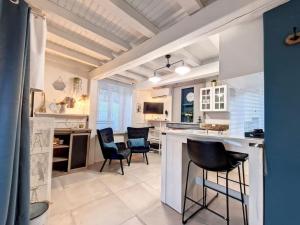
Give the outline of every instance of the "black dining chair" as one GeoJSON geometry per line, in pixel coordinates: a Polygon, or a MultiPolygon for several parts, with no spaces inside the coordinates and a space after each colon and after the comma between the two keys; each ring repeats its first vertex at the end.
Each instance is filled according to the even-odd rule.
{"type": "Polygon", "coordinates": [[[104,159],[104,161],[100,170],[101,173],[108,159],[110,164],[112,160],[119,160],[120,162],[121,169],[122,173],[122,175],[124,175],[123,164],[122,160],[124,159],[128,160],[127,161],[129,167],[129,162],[128,158],[130,154],[130,150],[126,149],[126,145],[124,142],[114,143],[114,139],[113,132],[112,128],[104,128],[106,129],[97,130],[97,134],[101,149],[104,159]]]}
{"type": "Polygon", "coordinates": [[[149,127],[138,128],[128,127],[127,126],[128,138],[127,144],[130,151],[129,164],[130,166],[132,155],[133,154],[143,154],[143,158],[147,158],[146,159],[147,166],[149,164],[147,154],[150,150],[150,142],[148,141],[149,127]],[[138,139],[144,139],[144,142],[139,145],[135,145],[133,144],[133,140],[137,140],[138,139]]]}
{"type": "Polygon", "coordinates": [[[244,197],[242,189],[241,175],[239,166],[240,162],[233,158],[230,153],[227,152],[222,142],[218,142],[200,141],[187,139],[187,147],[188,153],[190,160],[188,164],[184,200],[182,219],[182,223],[184,224],[201,210],[205,209],[226,220],[227,224],[228,225],[230,224],[229,207],[229,197],[235,198],[237,200],[241,201],[242,205],[242,208],[244,224],[245,225],[246,223],[244,208],[244,197]],[[191,163],[195,164],[197,166],[202,169],[203,173],[202,179],[203,191],[203,195],[202,204],[198,202],[187,196],[188,184],[190,167],[191,163]],[[226,196],[226,217],[217,212],[209,208],[210,203],[219,195],[217,195],[211,200],[207,203],[207,189],[213,190],[226,196]],[[226,183],[225,192],[212,188],[214,187],[206,185],[207,175],[207,171],[218,172],[226,172],[226,183]],[[238,167],[240,194],[241,194],[240,199],[229,195],[228,181],[228,173],[238,167]],[[201,207],[193,213],[187,218],[185,220],[186,206],[186,200],[189,200],[199,206],[201,207]]]}

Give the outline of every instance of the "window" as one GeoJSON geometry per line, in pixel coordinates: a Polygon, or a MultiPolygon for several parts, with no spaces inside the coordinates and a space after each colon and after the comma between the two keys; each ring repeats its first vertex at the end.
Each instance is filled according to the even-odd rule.
{"type": "Polygon", "coordinates": [[[98,94],[97,117],[97,129],[101,129],[105,128],[110,127],[116,132],[122,132],[126,131],[127,127],[131,125],[132,111],[132,86],[113,81],[107,80],[101,80],[98,84],[98,94]]]}

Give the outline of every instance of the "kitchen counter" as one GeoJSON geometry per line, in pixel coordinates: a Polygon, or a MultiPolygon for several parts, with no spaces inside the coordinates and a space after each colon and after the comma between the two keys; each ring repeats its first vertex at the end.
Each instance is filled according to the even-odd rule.
{"type": "MultiPolygon", "coordinates": [[[[250,187],[249,191],[249,195],[245,195],[246,203],[249,209],[249,225],[263,225],[263,147],[264,139],[247,138],[239,136],[224,134],[214,131],[192,130],[181,130],[167,129],[162,134],[162,162],[161,193],[161,201],[168,205],[180,213],[182,213],[184,191],[187,167],[189,160],[187,152],[187,139],[210,141],[218,141],[223,142],[227,150],[249,154],[249,183],[250,187]]],[[[191,167],[189,188],[192,198],[200,200],[202,197],[201,185],[202,175],[202,170],[195,166],[191,167]]],[[[224,189],[224,187],[215,183],[211,182],[215,188],[224,189]]],[[[233,196],[239,194],[233,190],[230,190],[233,196]]]]}

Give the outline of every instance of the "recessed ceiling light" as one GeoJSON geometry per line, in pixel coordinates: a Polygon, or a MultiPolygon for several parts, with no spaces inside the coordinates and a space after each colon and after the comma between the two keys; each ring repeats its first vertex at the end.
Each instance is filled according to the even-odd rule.
{"type": "Polygon", "coordinates": [[[183,65],[178,67],[175,69],[175,72],[180,75],[184,75],[190,72],[191,71],[190,67],[183,65]]]}

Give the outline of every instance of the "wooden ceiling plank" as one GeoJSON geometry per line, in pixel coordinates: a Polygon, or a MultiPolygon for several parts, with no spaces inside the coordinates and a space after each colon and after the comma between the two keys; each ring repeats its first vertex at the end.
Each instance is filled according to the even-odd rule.
{"type": "Polygon", "coordinates": [[[86,64],[94,67],[98,67],[99,66],[103,64],[98,60],[94,58],[76,51],[72,49],[59,45],[53,42],[48,41],[46,46],[47,50],[49,50],[59,55],[75,60],[86,64]]]}
{"type": "Polygon", "coordinates": [[[90,40],[79,35],[77,35],[73,32],[69,31],[65,29],[59,28],[56,26],[51,25],[53,24],[48,24],[47,28],[49,32],[62,38],[72,42],[85,48],[90,50],[91,51],[98,53],[98,54],[103,56],[103,58],[108,59],[112,59],[113,57],[112,52],[104,47],[100,45],[99,46],[96,42],[90,41],[90,40]]]}
{"type": "Polygon", "coordinates": [[[145,17],[134,9],[130,4],[123,0],[97,0],[102,3],[100,4],[105,4],[104,8],[105,7],[111,11],[118,17],[124,21],[130,26],[144,35],[148,37],[151,37],[159,33],[159,29],[154,25],[145,17]]]}
{"type": "Polygon", "coordinates": [[[124,72],[117,73],[125,77],[127,77],[135,80],[139,82],[147,80],[146,79],[144,76],[140,75],[127,71],[122,71],[124,72]]]}
{"type": "Polygon", "coordinates": [[[109,47],[110,46],[126,51],[126,50],[130,49],[130,45],[115,35],[107,31],[100,27],[95,25],[66,9],[61,7],[58,5],[50,1],[46,0],[28,0],[26,1],[30,3],[29,4],[34,6],[45,11],[49,11],[59,16],[64,18],[69,21],[78,25],[85,29],[90,31],[98,35],[100,39],[102,39],[103,43],[109,47]]]}
{"type": "Polygon", "coordinates": [[[191,14],[198,10],[199,10],[199,9],[204,7],[204,5],[201,0],[176,0],[179,5],[189,14],[191,14]]]}

